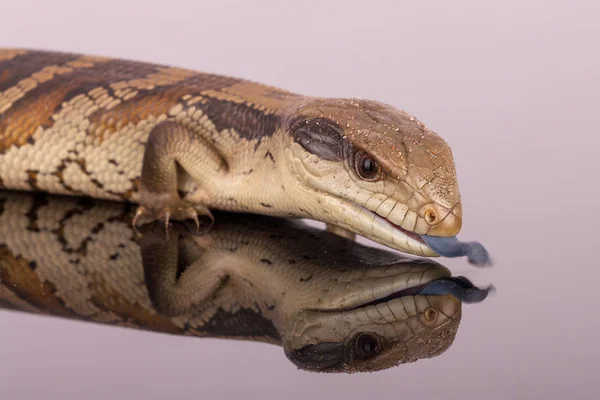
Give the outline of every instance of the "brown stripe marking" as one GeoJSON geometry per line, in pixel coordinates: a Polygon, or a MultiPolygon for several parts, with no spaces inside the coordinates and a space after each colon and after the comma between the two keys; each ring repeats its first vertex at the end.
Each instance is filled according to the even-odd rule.
{"type": "Polygon", "coordinates": [[[178,327],[167,317],[151,312],[140,305],[130,303],[119,291],[114,289],[104,278],[101,274],[95,273],[87,276],[90,283],[88,287],[91,293],[91,297],[90,301],[98,308],[107,314],[113,313],[125,320],[133,323],[135,327],[173,334],[180,333],[182,330],[178,327]]]}
{"type": "Polygon", "coordinates": [[[13,104],[15,102],[22,98],[29,92],[36,88],[38,84],[52,79],[54,76],[66,73],[72,72],[72,68],[68,67],[52,65],[53,66],[48,66],[24,79],[20,80],[16,85],[12,86],[0,93],[0,113],[6,112],[13,104]]]}
{"type": "Polygon", "coordinates": [[[82,57],[79,55],[64,53],[30,51],[21,54],[9,60],[5,61],[0,64],[0,70],[4,78],[0,83],[0,93],[4,92],[15,86],[21,81],[31,77],[34,73],[42,71],[45,68],[52,66],[57,67],[64,66],[67,62],[75,60],[82,57]]]}
{"type": "Polygon", "coordinates": [[[165,67],[157,67],[157,71],[153,72],[142,78],[119,82],[111,84],[111,88],[116,91],[129,89],[142,90],[151,90],[157,87],[173,85],[188,78],[196,75],[197,73],[193,71],[179,68],[165,67]]]}
{"type": "Polygon", "coordinates": [[[209,119],[213,122],[217,130],[232,129],[243,138],[248,140],[259,139],[263,137],[269,137],[274,134],[279,124],[280,120],[279,116],[272,114],[266,114],[244,103],[240,104],[217,100],[213,99],[199,106],[207,115],[209,119]]]}
{"type": "Polygon", "coordinates": [[[7,70],[0,70],[0,86],[1,86],[10,79],[11,79],[12,75],[11,71],[7,70]]]}
{"type": "Polygon", "coordinates": [[[298,97],[298,95],[273,87],[248,81],[241,81],[233,85],[224,88],[219,92],[212,90],[206,90],[201,93],[203,96],[210,97],[235,103],[243,103],[260,111],[266,114],[278,113],[282,107],[282,102],[289,98],[293,98],[298,97]]]}
{"type": "MultiPolygon", "coordinates": [[[[64,103],[81,94],[95,93],[96,110],[90,115],[90,131],[102,136],[113,132],[130,123],[134,124],[149,117],[165,114],[184,98],[199,103],[194,105],[205,112],[219,130],[233,128],[243,137],[249,139],[272,135],[278,124],[277,114],[282,100],[294,95],[284,91],[231,77],[199,73],[189,70],[127,60],[81,57],[67,61],[69,71],[54,72],[53,78],[35,85],[32,77],[24,83],[29,93],[20,99],[12,100],[12,107],[0,117],[1,152],[11,146],[21,146],[33,135],[39,126],[50,128],[54,122],[53,115],[59,111],[64,103]]],[[[35,59],[39,68],[41,61],[55,61],[55,57],[74,57],[60,53],[32,52],[15,58],[14,60],[27,56],[31,60],[35,59]]]]}
{"type": "MultiPolygon", "coordinates": [[[[83,56],[71,61],[66,64],[70,70],[53,75],[53,79],[47,79],[48,75],[45,70],[38,78],[45,80],[31,88],[28,94],[17,99],[7,111],[0,115],[0,153],[7,150],[11,146],[22,146],[35,132],[40,125],[46,128],[51,127],[55,121],[51,117],[61,108],[63,103],[79,95],[96,89],[100,86],[134,79],[154,73],[159,66],[148,64],[96,57],[83,56]]],[[[0,98],[0,108],[2,103],[0,98]]]]}
{"type": "Polygon", "coordinates": [[[55,109],[59,107],[68,91],[68,86],[57,86],[54,90],[36,95],[32,93],[26,96],[27,92],[32,92],[41,85],[52,82],[55,78],[65,74],[70,74],[81,68],[92,68],[97,62],[104,63],[109,59],[96,57],[82,56],[61,66],[54,65],[46,66],[26,78],[19,81],[16,85],[11,87],[0,94],[0,111],[1,115],[0,122],[0,153],[5,151],[13,145],[22,146],[31,138],[39,126],[48,127],[52,125],[51,118],[55,109]],[[16,103],[20,105],[16,107],[11,107],[16,103]]]}
{"type": "MultiPolygon", "coordinates": [[[[108,61],[108,59],[84,56],[83,57],[70,61],[61,66],[57,65],[51,65],[43,67],[42,69],[32,74],[28,77],[19,81],[16,85],[8,89],[2,93],[0,93],[0,99],[4,94],[4,97],[14,102],[22,97],[28,92],[33,90],[40,84],[50,81],[54,78],[61,75],[72,73],[80,69],[93,67],[97,63],[103,63],[108,61]],[[20,97],[14,97],[9,93],[22,92],[20,97]]],[[[6,111],[0,104],[0,112],[6,111]]]]}
{"type": "Polygon", "coordinates": [[[78,315],[68,309],[56,295],[56,287],[49,282],[42,282],[26,260],[19,256],[15,257],[8,248],[0,248],[0,281],[20,298],[49,314],[74,318],[78,315]]]}
{"type": "Polygon", "coordinates": [[[6,49],[0,49],[0,62],[10,60],[14,58],[19,55],[25,54],[27,50],[21,49],[10,49],[4,48],[6,49]]]}
{"type": "MultiPolygon", "coordinates": [[[[92,90],[103,86],[107,88],[110,84],[143,77],[155,72],[159,66],[149,64],[97,57],[85,56],[73,60],[65,65],[73,70],[56,76],[52,80],[48,80],[40,84],[33,88],[27,97],[34,96],[44,96],[54,90],[68,88],[67,93],[62,102],[67,102],[78,95],[85,94],[92,90]]],[[[21,102],[17,100],[11,109],[19,107],[21,102]]]]}
{"type": "Polygon", "coordinates": [[[133,99],[124,101],[109,110],[99,109],[89,116],[90,124],[89,132],[96,135],[101,138],[105,138],[112,133],[116,132],[123,127],[129,124],[135,124],[147,119],[151,116],[158,116],[167,113],[172,107],[176,105],[181,94],[181,88],[168,88],[164,90],[153,91],[153,95],[139,94],[133,99]]]}
{"type": "Polygon", "coordinates": [[[116,90],[123,90],[125,83],[139,79],[143,79],[157,72],[164,67],[158,65],[115,59],[113,59],[105,63],[94,66],[95,67],[80,70],[71,75],[66,75],[57,82],[58,84],[68,86],[71,90],[64,100],[66,102],[79,95],[84,94],[99,88],[104,88],[110,96],[114,97],[116,90]],[[111,87],[116,84],[116,88],[111,87]]]}
{"type": "MultiPolygon", "coordinates": [[[[239,79],[172,68],[166,69],[161,68],[161,72],[150,74],[146,77],[134,81],[122,82],[111,85],[112,89],[120,90],[135,89],[135,95],[108,110],[99,109],[90,116],[90,131],[103,136],[116,132],[121,128],[129,124],[135,124],[152,116],[156,117],[166,114],[182,100],[201,99],[198,94],[204,90],[218,90],[236,83],[239,79]]],[[[196,100],[187,104],[196,104],[196,100]]]]}
{"type": "Polygon", "coordinates": [[[0,154],[6,151],[13,146],[19,147],[32,140],[33,135],[40,126],[46,128],[53,124],[52,116],[55,108],[62,104],[62,100],[69,89],[65,87],[48,92],[45,96],[27,96],[18,108],[13,109],[4,115],[0,115],[0,154]]]}
{"type": "Polygon", "coordinates": [[[8,81],[13,77],[14,73],[13,69],[5,68],[1,68],[3,67],[2,63],[11,60],[19,55],[25,54],[26,52],[25,50],[13,49],[0,49],[0,92],[4,86],[9,86],[8,81]]]}

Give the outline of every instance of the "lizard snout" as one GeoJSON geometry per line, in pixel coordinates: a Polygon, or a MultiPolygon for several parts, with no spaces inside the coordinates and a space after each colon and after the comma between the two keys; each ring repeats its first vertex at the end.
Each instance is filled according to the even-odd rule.
{"type": "Polygon", "coordinates": [[[460,232],[462,225],[462,207],[461,203],[458,203],[450,210],[440,205],[434,203],[426,205],[422,208],[420,213],[423,217],[425,221],[430,227],[427,232],[428,235],[433,236],[455,236],[460,232]]]}

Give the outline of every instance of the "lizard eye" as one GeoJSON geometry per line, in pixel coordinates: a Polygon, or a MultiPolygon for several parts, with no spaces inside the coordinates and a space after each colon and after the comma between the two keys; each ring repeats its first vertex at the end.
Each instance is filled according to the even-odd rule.
{"type": "Polygon", "coordinates": [[[364,152],[359,152],[356,157],[355,166],[356,171],[358,176],[365,180],[372,181],[377,180],[380,175],[380,171],[379,164],[368,154],[364,152]]]}
{"type": "Polygon", "coordinates": [[[368,359],[373,357],[379,353],[381,347],[379,341],[376,336],[368,333],[363,333],[358,336],[355,340],[355,348],[354,350],[357,357],[361,359],[368,359]]]}

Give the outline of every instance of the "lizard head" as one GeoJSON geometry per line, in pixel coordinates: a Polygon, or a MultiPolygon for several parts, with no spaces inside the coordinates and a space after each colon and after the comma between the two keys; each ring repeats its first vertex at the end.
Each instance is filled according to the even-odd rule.
{"type": "Polygon", "coordinates": [[[323,221],[337,225],[385,245],[408,253],[429,256],[439,255],[424,242],[420,235],[447,237],[454,236],[461,230],[462,210],[454,162],[450,147],[442,138],[411,115],[376,101],[343,99],[312,99],[291,110],[286,124],[288,145],[286,149],[287,162],[299,184],[317,195],[319,204],[310,211],[323,221]]]}

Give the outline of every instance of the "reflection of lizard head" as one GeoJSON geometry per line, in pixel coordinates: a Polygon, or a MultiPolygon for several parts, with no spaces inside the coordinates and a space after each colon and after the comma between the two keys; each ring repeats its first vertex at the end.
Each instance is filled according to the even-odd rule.
{"type": "Polygon", "coordinates": [[[198,237],[175,230],[169,231],[169,240],[164,236],[164,226],[158,224],[142,237],[142,252],[147,285],[154,305],[160,313],[184,320],[198,335],[264,341],[282,345],[288,358],[301,369],[325,372],[346,372],[373,371],[441,354],[453,343],[461,318],[461,301],[482,301],[488,291],[477,289],[465,278],[452,278],[448,269],[432,261],[418,260],[393,252],[364,246],[308,226],[301,222],[237,214],[221,214],[210,232],[198,237]]]}

